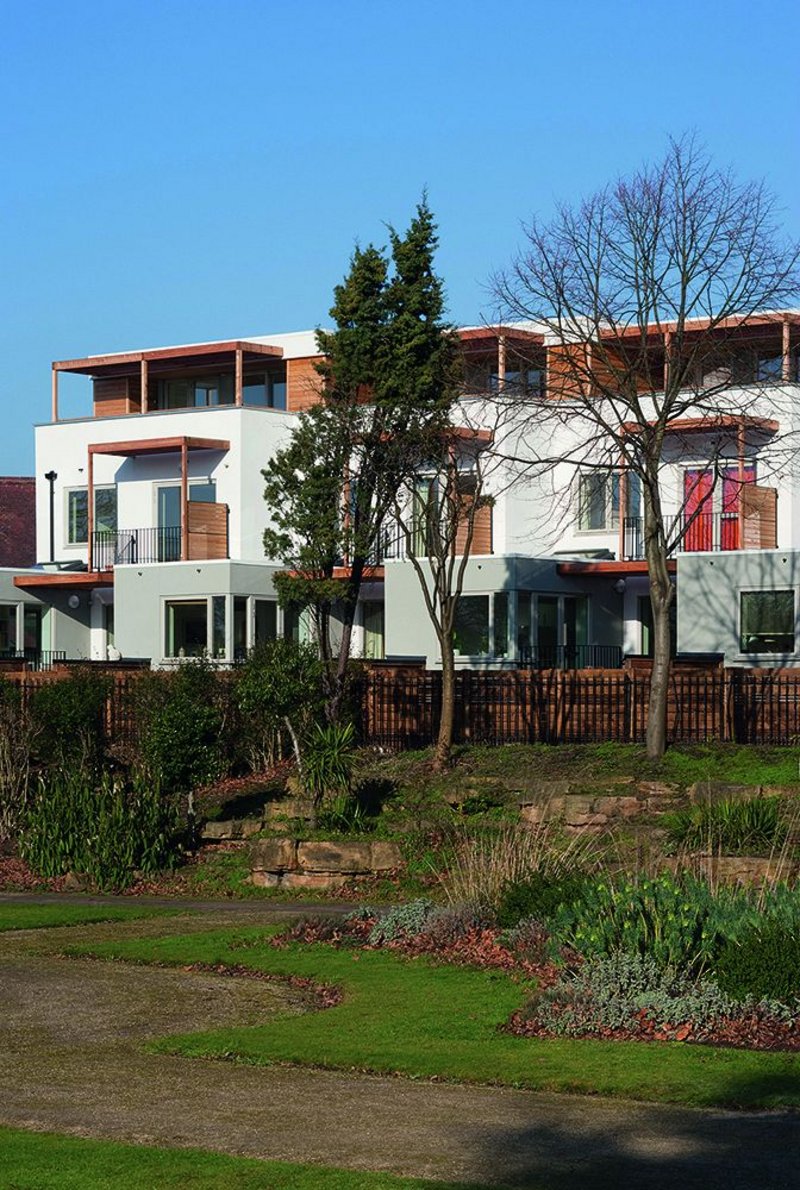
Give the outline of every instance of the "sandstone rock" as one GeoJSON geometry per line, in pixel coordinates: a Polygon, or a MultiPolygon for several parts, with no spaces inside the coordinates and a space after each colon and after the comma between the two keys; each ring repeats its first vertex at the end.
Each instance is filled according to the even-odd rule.
{"type": "Polygon", "coordinates": [[[299,843],[297,849],[297,866],[304,871],[354,873],[371,871],[371,845],[367,842],[334,843],[326,841],[299,843]]]}
{"type": "Polygon", "coordinates": [[[737,800],[759,796],[761,792],[761,786],[728,783],[713,781],[701,781],[693,784],[688,791],[690,799],[693,803],[714,802],[737,800]]]}
{"type": "Polygon", "coordinates": [[[348,882],[348,876],[338,872],[320,872],[292,871],[285,873],[281,881],[281,887],[288,888],[321,889],[327,889],[341,887],[348,882]]]}
{"type": "Polygon", "coordinates": [[[394,842],[379,840],[370,843],[370,870],[377,872],[397,869],[405,866],[400,846],[394,842]]]}
{"type": "Polygon", "coordinates": [[[257,870],[252,872],[245,882],[257,887],[276,887],[280,885],[282,881],[282,873],[257,870]]]}
{"type": "Polygon", "coordinates": [[[90,882],[87,877],[73,871],[69,871],[63,878],[63,890],[73,892],[84,892],[88,890],[90,882]]]}
{"type": "Polygon", "coordinates": [[[638,798],[634,797],[621,795],[617,796],[610,795],[597,798],[593,803],[592,808],[593,812],[611,817],[631,818],[642,812],[644,805],[638,798]]]}
{"type": "Polygon", "coordinates": [[[297,850],[297,845],[295,841],[289,838],[259,839],[253,843],[251,855],[251,868],[255,871],[275,872],[295,868],[297,864],[296,854],[297,850]]]}
{"type": "Polygon", "coordinates": [[[312,810],[312,804],[308,798],[298,797],[290,797],[277,801],[267,803],[264,809],[264,819],[270,821],[296,819],[307,820],[311,818],[312,810]]]}
{"type": "Polygon", "coordinates": [[[211,821],[204,823],[201,832],[201,837],[203,841],[220,841],[234,838],[233,830],[234,822],[226,820],[224,821],[211,821]]]}

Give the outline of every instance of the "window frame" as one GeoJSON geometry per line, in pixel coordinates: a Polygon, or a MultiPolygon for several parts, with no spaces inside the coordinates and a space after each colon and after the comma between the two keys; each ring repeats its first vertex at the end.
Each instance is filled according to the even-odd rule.
{"type": "MultiPolygon", "coordinates": [[[[794,656],[797,651],[797,591],[795,587],[788,586],[766,588],[762,587],[752,588],[740,588],[738,602],[738,625],[737,640],[740,658],[750,659],[762,657],[768,658],[794,656]],[[774,636],[792,637],[792,647],[788,649],[772,649],[761,647],[749,649],[745,647],[743,630],[744,618],[744,600],[747,596],[768,595],[778,594],[789,594],[792,598],[792,626],[791,633],[773,633],[774,636]]],[[[762,632],[761,636],[767,635],[762,632]]]]}
{"type": "MultiPolygon", "coordinates": [[[[64,548],[81,548],[88,547],[88,485],[76,485],[64,488],[64,515],[65,519],[63,540],[64,548]],[[70,536],[71,528],[70,504],[72,495],[77,495],[83,493],[86,498],[86,515],[87,535],[85,540],[72,540],[70,536]]],[[[115,519],[116,525],[114,529],[103,530],[109,533],[117,533],[119,524],[118,484],[114,483],[109,484],[98,484],[93,487],[95,504],[93,521],[94,531],[99,531],[96,527],[98,522],[97,515],[97,499],[99,493],[113,490],[115,494],[115,519]]]]}

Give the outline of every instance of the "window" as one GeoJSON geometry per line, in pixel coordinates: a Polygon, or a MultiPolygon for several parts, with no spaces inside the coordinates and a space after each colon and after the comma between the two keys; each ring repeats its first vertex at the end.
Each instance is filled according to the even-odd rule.
{"type": "Polygon", "coordinates": [[[0,653],[16,652],[17,646],[17,605],[0,605],[0,653]]]}
{"type": "Polygon", "coordinates": [[[247,625],[248,621],[247,610],[248,606],[247,598],[242,596],[235,596],[233,600],[233,642],[234,658],[240,660],[246,658],[248,643],[247,639],[248,635],[247,625]]]}
{"type": "Polygon", "coordinates": [[[467,595],[460,598],[457,604],[454,629],[454,644],[456,653],[461,655],[476,656],[488,655],[490,635],[489,630],[489,607],[490,601],[488,595],[467,595]]]}
{"type": "Polygon", "coordinates": [[[277,606],[276,601],[255,599],[255,619],[254,623],[255,633],[254,644],[259,644],[276,639],[277,635],[277,606]]]}
{"type": "MultiPolygon", "coordinates": [[[[85,487],[67,491],[67,540],[70,545],[88,544],[88,491],[85,487]]],[[[117,529],[117,485],[94,488],[94,533],[115,533],[117,529]]]]}
{"type": "Polygon", "coordinates": [[[493,653],[496,658],[504,657],[508,654],[509,608],[509,598],[507,592],[499,592],[494,594],[493,601],[494,606],[493,629],[493,653]]]}
{"type": "Polygon", "coordinates": [[[214,657],[224,658],[226,654],[226,596],[213,596],[212,601],[212,652],[214,657]]]}
{"type": "Polygon", "coordinates": [[[207,599],[197,600],[169,601],[166,605],[166,624],[165,657],[202,656],[206,650],[208,643],[208,612],[207,599]]]}
{"type": "Polygon", "coordinates": [[[795,592],[788,590],[773,590],[771,591],[742,592],[740,598],[740,648],[743,653],[793,653],[795,649],[795,592]]]}
{"type": "Polygon", "coordinates": [[[384,603],[379,601],[365,601],[363,605],[364,649],[364,656],[370,659],[382,659],[384,655],[384,603]]]}
{"type": "Polygon", "coordinates": [[[579,475],[579,528],[583,531],[606,530],[619,527],[620,488],[619,473],[599,470],[579,475]]]}
{"type": "Polygon", "coordinates": [[[286,369],[285,364],[259,373],[243,375],[243,405],[266,407],[282,410],[286,410],[286,369]]]}
{"type": "Polygon", "coordinates": [[[229,373],[199,378],[164,380],[158,382],[157,397],[157,408],[162,410],[197,407],[211,407],[221,405],[232,405],[234,400],[233,376],[229,373]]]}

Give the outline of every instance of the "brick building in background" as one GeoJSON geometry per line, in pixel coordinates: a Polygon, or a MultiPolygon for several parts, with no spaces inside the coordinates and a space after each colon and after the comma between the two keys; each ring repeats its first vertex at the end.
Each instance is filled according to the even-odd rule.
{"type": "Polygon", "coordinates": [[[0,477],[0,567],[29,567],[36,561],[35,486],[34,477],[0,477]]]}

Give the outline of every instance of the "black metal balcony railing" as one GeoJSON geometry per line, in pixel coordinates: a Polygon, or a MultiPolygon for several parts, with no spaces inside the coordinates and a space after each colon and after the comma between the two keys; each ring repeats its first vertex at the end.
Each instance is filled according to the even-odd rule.
{"type": "MultiPolygon", "coordinates": [[[[699,513],[693,515],[686,513],[665,517],[665,530],[668,543],[677,537],[681,537],[669,552],[677,553],[736,550],[740,548],[739,518],[737,511],[729,512],[699,513]]],[[[623,560],[640,560],[644,558],[644,520],[640,517],[625,517],[623,524],[623,560]]]]}
{"type": "Polygon", "coordinates": [[[130,529],[113,532],[98,531],[93,534],[92,560],[94,570],[111,570],[115,565],[179,561],[181,557],[181,529],[178,525],[167,527],[130,529]]]}
{"type": "Polygon", "coordinates": [[[49,670],[56,664],[66,660],[66,650],[47,650],[31,647],[20,650],[6,649],[0,651],[0,661],[12,660],[25,662],[29,669],[37,671],[49,670]]]}
{"type": "Polygon", "coordinates": [[[585,669],[596,668],[607,669],[620,668],[622,664],[622,646],[592,644],[590,645],[569,645],[523,648],[519,652],[519,665],[537,669],[585,669]]]}

